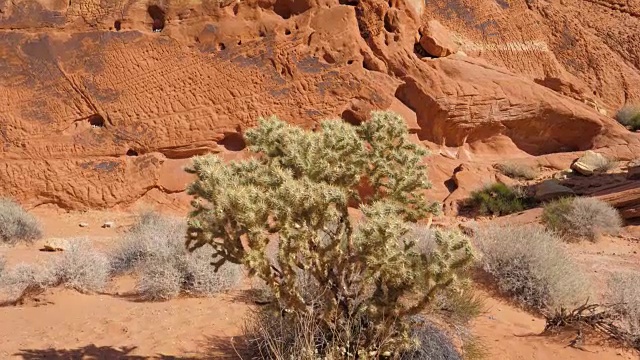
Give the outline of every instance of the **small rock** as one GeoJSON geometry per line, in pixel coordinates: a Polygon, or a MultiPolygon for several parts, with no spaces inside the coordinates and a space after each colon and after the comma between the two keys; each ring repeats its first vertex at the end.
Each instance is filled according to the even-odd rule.
{"type": "Polygon", "coordinates": [[[553,177],[555,179],[560,180],[564,180],[566,179],[573,174],[573,170],[569,169],[564,169],[566,170],[563,170],[554,174],[553,177]]]}
{"type": "Polygon", "coordinates": [[[59,238],[51,238],[53,239],[48,239],[40,250],[40,251],[55,252],[59,251],[63,251],[68,248],[68,240],[59,238]]]}
{"type": "Polygon", "coordinates": [[[102,228],[110,228],[114,227],[114,222],[110,221],[106,222],[102,225],[102,228]]]}
{"type": "Polygon", "coordinates": [[[79,222],[79,226],[85,228],[83,227],[88,227],[89,225],[89,224],[85,222],[81,222],[80,224],[79,222]]]}
{"type": "Polygon", "coordinates": [[[539,201],[548,201],[553,200],[564,197],[573,196],[576,194],[572,189],[567,187],[560,184],[556,181],[552,180],[547,180],[537,185],[535,194],[535,198],[539,201]]]}
{"type": "Polygon", "coordinates": [[[583,175],[588,176],[592,175],[602,169],[602,167],[609,163],[609,160],[601,154],[588,150],[583,156],[578,159],[571,165],[571,169],[583,175]]]}
{"type": "Polygon", "coordinates": [[[442,57],[450,55],[458,51],[459,46],[454,42],[451,34],[448,29],[441,24],[436,20],[432,20],[420,30],[422,35],[419,42],[422,47],[429,55],[437,57],[442,57]]]}

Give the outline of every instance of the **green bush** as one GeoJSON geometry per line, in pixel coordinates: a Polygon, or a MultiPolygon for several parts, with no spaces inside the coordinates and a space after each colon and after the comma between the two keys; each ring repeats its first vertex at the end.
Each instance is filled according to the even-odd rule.
{"type": "Polygon", "coordinates": [[[589,296],[589,285],[586,275],[571,259],[560,240],[551,232],[539,226],[508,226],[504,227],[488,226],[480,228],[476,231],[476,242],[482,253],[482,267],[486,273],[490,275],[500,291],[524,305],[539,310],[552,309],[564,306],[568,308],[585,301],[589,296]]]}
{"type": "Polygon", "coordinates": [[[0,198],[0,241],[8,244],[13,245],[21,241],[31,242],[41,237],[42,233],[40,228],[40,224],[34,216],[28,213],[18,204],[10,199],[0,198]]]}
{"type": "Polygon", "coordinates": [[[211,264],[213,250],[209,248],[200,249],[192,253],[188,252],[184,244],[186,225],[182,220],[163,216],[153,212],[148,212],[140,215],[138,220],[126,234],[120,244],[112,254],[111,259],[113,271],[117,274],[133,271],[137,279],[137,291],[143,299],[152,301],[167,300],[175,297],[182,293],[195,296],[209,296],[231,288],[239,282],[242,276],[242,268],[235,264],[227,264],[216,271],[212,271],[211,264]]]}
{"type": "Polygon", "coordinates": [[[501,183],[496,183],[487,186],[482,189],[471,194],[471,204],[481,215],[495,215],[500,216],[522,211],[528,206],[531,201],[525,194],[523,190],[519,188],[513,188],[501,183]]]}
{"type": "Polygon", "coordinates": [[[601,200],[594,198],[563,198],[547,204],[544,208],[542,218],[544,224],[549,228],[569,237],[578,238],[585,238],[595,242],[602,234],[614,235],[618,233],[621,227],[622,221],[616,209],[601,200]]]}
{"type": "Polygon", "coordinates": [[[616,115],[616,119],[618,122],[632,131],[640,130],[640,105],[625,105],[618,111],[616,115]]]}
{"type": "Polygon", "coordinates": [[[499,164],[495,167],[503,174],[511,178],[528,180],[532,180],[536,179],[539,175],[538,169],[528,165],[515,162],[509,162],[507,163],[499,164]]]}
{"type": "MultiPolygon", "coordinates": [[[[285,358],[305,358],[306,354],[322,357],[330,356],[336,348],[352,357],[402,353],[412,343],[409,318],[426,309],[438,292],[456,284],[456,273],[471,261],[472,253],[467,239],[455,234],[436,232],[436,248],[432,255],[421,253],[413,241],[403,239],[409,230],[409,224],[436,211],[437,206],[426,201],[424,190],[429,187],[423,162],[426,151],[410,141],[406,124],[399,116],[386,112],[373,112],[370,120],[357,127],[340,120],[323,121],[317,131],[306,131],[276,119],[261,120],[259,126],[245,133],[249,149],[257,155],[251,159],[227,163],[213,155],[195,158],[188,171],[198,178],[187,190],[195,198],[187,232],[192,250],[208,245],[214,250],[216,267],[229,263],[243,264],[251,275],[257,276],[269,286],[277,301],[274,305],[276,314],[288,313],[279,323],[289,331],[302,327],[293,337],[301,336],[302,348],[286,354],[285,358]],[[358,223],[348,212],[349,204],[357,204],[364,216],[358,223]],[[359,198],[359,186],[365,180],[372,190],[367,198],[359,198]],[[309,280],[318,290],[315,296],[307,297],[309,280]],[[268,255],[268,246],[275,243],[278,249],[276,257],[268,255]]],[[[278,357],[276,351],[267,346],[262,348],[269,356],[278,357]]],[[[259,333],[255,338],[264,339],[259,333]]]]}

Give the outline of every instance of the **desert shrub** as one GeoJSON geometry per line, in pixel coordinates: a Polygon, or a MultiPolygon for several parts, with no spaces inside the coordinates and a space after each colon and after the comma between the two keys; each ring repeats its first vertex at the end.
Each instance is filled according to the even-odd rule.
{"type": "Polygon", "coordinates": [[[166,257],[152,255],[146,258],[141,264],[136,285],[136,289],[143,299],[151,301],[157,301],[168,300],[176,297],[181,293],[182,287],[182,275],[179,270],[175,265],[173,259],[166,257]]]}
{"type": "Polygon", "coordinates": [[[516,162],[508,162],[506,163],[498,164],[497,167],[498,170],[505,175],[511,178],[521,179],[528,180],[532,180],[536,179],[539,175],[538,169],[528,165],[516,162]]]}
{"type": "Polygon", "coordinates": [[[616,209],[601,200],[594,198],[564,198],[550,203],[545,206],[543,212],[542,219],[546,226],[567,236],[579,238],[585,238],[595,241],[601,234],[617,234],[622,224],[622,221],[616,209]]]}
{"type": "Polygon", "coordinates": [[[69,247],[64,251],[59,259],[52,265],[60,283],[66,286],[83,293],[103,291],[110,277],[110,262],[108,256],[94,249],[87,239],[76,239],[69,241],[69,247]]]}
{"type": "Polygon", "coordinates": [[[184,243],[186,228],[186,224],[179,219],[165,216],[152,212],[147,212],[140,215],[137,221],[125,235],[120,245],[113,253],[111,262],[115,273],[121,273],[133,271],[137,274],[138,282],[136,287],[142,298],[153,301],[170,299],[182,293],[200,296],[207,296],[229,289],[238,283],[242,275],[242,270],[240,266],[233,264],[228,264],[217,271],[212,271],[211,264],[213,249],[200,249],[192,253],[188,252],[184,243]]]}
{"type": "Polygon", "coordinates": [[[609,283],[609,302],[615,305],[622,318],[624,328],[633,336],[640,338],[640,273],[635,273],[630,272],[626,273],[617,273],[612,276],[609,283]]]}
{"type": "Polygon", "coordinates": [[[589,285],[585,274],[571,259],[565,250],[560,240],[551,232],[539,226],[509,226],[505,227],[490,226],[479,228],[476,233],[477,244],[482,253],[482,267],[495,283],[500,291],[516,300],[522,304],[538,310],[552,309],[562,306],[569,307],[584,301],[589,295],[589,285]]]}
{"type": "MultiPolygon", "coordinates": [[[[400,353],[412,343],[408,318],[425,310],[439,291],[457,283],[456,272],[470,262],[472,255],[467,238],[436,231],[436,250],[429,256],[415,249],[415,242],[401,239],[409,230],[409,224],[436,211],[437,207],[425,201],[424,192],[429,186],[422,161],[427,152],[409,140],[406,124],[399,116],[386,112],[373,112],[370,120],[357,127],[340,120],[323,121],[317,131],[305,131],[274,118],[260,121],[259,126],[246,132],[249,149],[258,155],[248,160],[226,163],[214,155],[196,157],[187,171],[196,175],[196,181],[189,186],[188,193],[195,196],[188,229],[189,243],[193,250],[208,245],[214,250],[216,267],[229,263],[245,265],[250,274],[264,280],[277,299],[275,313],[294,314],[284,318],[284,327],[290,330],[311,326],[312,330],[304,330],[303,350],[285,357],[304,358],[304,354],[312,353],[317,357],[328,357],[336,348],[354,357],[358,354],[374,357],[384,353],[400,353]],[[348,213],[349,204],[358,204],[364,218],[358,223],[348,213]],[[358,187],[365,179],[371,190],[369,197],[358,197],[358,187]],[[319,291],[312,298],[305,295],[309,279],[316,285],[319,291]],[[274,242],[278,248],[275,258],[269,256],[267,249],[274,242]],[[311,325],[304,325],[307,318],[311,318],[311,325]]],[[[277,357],[275,351],[266,346],[267,357],[277,357]]]]}
{"type": "Polygon", "coordinates": [[[49,262],[45,265],[37,264],[20,263],[12,267],[6,268],[0,280],[0,292],[3,296],[3,303],[17,303],[26,297],[40,293],[48,288],[59,285],[59,280],[54,267],[49,262]]]}
{"type": "Polygon", "coordinates": [[[522,211],[529,206],[531,201],[522,189],[518,188],[513,188],[501,183],[496,183],[491,185],[486,186],[482,189],[471,194],[471,204],[481,215],[495,215],[500,216],[522,211]]]}
{"type": "Polygon", "coordinates": [[[640,130],[640,105],[625,105],[618,111],[616,115],[616,119],[619,123],[628,128],[632,131],[640,130]]]}
{"type": "Polygon", "coordinates": [[[34,216],[28,213],[18,204],[10,199],[0,198],[0,241],[8,244],[13,245],[21,241],[31,242],[41,237],[42,233],[40,228],[40,224],[34,216]]]}

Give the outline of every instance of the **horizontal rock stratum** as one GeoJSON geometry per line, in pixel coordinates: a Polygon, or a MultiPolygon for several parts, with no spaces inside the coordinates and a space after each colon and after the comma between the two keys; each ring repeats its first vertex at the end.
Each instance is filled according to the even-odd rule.
{"type": "Polygon", "coordinates": [[[470,146],[472,151],[536,156],[606,147],[621,147],[626,155],[634,153],[639,140],[610,117],[623,103],[640,98],[640,47],[632,45],[640,43],[640,5],[570,0],[545,2],[526,1],[456,0],[423,3],[415,0],[307,1],[296,0],[167,2],[105,0],[0,1],[0,192],[31,206],[50,202],[67,209],[106,208],[129,205],[146,196],[156,200],[182,192],[188,179],[180,170],[191,156],[215,151],[231,157],[244,148],[242,133],[262,116],[276,115],[292,123],[310,127],[323,118],[341,116],[354,124],[363,121],[372,109],[391,109],[403,115],[418,139],[432,146],[470,146]],[[448,30],[459,51],[447,57],[431,58],[420,46],[420,29],[434,19],[448,30]]]}

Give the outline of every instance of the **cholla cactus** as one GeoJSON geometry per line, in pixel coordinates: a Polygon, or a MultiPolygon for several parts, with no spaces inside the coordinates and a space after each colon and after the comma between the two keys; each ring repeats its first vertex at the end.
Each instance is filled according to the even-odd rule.
{"type": "Polygon", "coordinates": [[[282,306],[290,313],[312,314],[332,332],[344,325],[346,319],[361,319],[358,326],[364,330],[364,336],[349,347],[371,353],[394,352],[410,343],[405,319],[422,311],[439,289],[455,284],[455,273],[468,263],[472,256],[468,242],[461,236],[437,235],[437,251],[426,255],[415,249],[415,241],[406,239],[409,224],[438,210],[437,204],[429,204],[424,197],[424,190],[430,187],[422,161],[427,152],[409,141],[406,125],[398,115],[387,112],[373,112],[371,120],[356,128],[340,120],[323,121],[318,131],[313,132],[294,127],[274,118],[262,119],[258,127],[247,132],[246,138],[255,156],[252,160],[224,163],[214,155],[197,157],[187,171],[198,176],[187,191],[194,196],[188,231],[188,246],[192,249],[207,245],[213,246],[216,268],[227,262],[244,264],[251,275],[258,276],[267,283],[282,306]],[[310,300],[301,281],[301,273],[311,277],[322,290],[310,300]],[[348,204],[357,204],[365,216],[357,225],[348,213],[348,204]],[[357,188],[366,182],[372,190],[371,196],[360,198],[357,188]],[[277,256],[268,256],[267,244],[277,242],[277,256]],[[388,340],[383,347],[378,341],[384,333],[388,340]]]}

